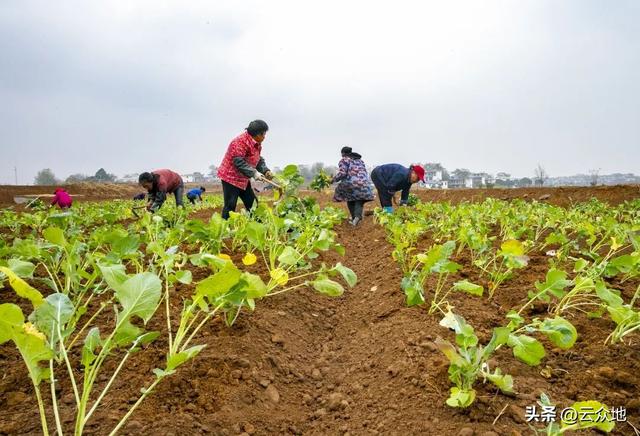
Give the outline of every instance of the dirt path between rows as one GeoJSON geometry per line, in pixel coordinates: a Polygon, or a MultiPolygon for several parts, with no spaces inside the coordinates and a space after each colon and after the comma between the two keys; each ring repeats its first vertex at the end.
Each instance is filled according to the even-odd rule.
{"type": "MultiPolygon", "coordinates": [[[[456,434],[473,420],[481,418],[486,421],[472,425],[477,430],[489,430],[496,415],[490,412],[475,419],[444,406],[448,388],[445,359],[433,348],[434,331],[445,334],[436,317],[428,317],[423,310],[406,308],[399,288],[401,273],[390,257],[391,248],[385,239],[384,231],[369,218],[356,229],[345,223],[337,230],[348,254],[343,259],[333,254],[322,260],[329,262],[341,261],[353,268],[359,278],[357,286],[338,299],[331,299],[307,291],[275,297],[251,314],[245,314],[233,328],[216,330],[207,348],[187,373],[183,372],[158,391],[127,428],[132,433],[141,430],[145,433],[175,427],[175,434],[181,434],[185,428],[217,434],[279,434],[456,434]],[[171,418],[156,415],[158,410],[177,397],[181,397],[171,418]],[[197,406],[183,403],[185,395],[193,397],[197,406]],[[149,414],[162,423],[149,422],[149,414]],[[181,418],[184,422],[176,427],[181,418]]],[[[512,422],[508,421],[498,427],[504,435],[512,422]]]]}

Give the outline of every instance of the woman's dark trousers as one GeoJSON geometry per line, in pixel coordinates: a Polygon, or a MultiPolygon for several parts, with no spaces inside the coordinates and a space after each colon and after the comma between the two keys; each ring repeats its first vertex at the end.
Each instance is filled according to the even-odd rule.
{"type": "Polygon", "coordinates": [[[239,188],[224,181],[222,181],[224,204],[222,214],[223,219],[228,219],[231,211],[235,211],[238,198],[241,199],[246,209],[250,212],[257,199],[253,190],[250,181],[245,190],[239,188]]]}
{"type": "Polygon", "coordinates": [[[361,200],[356,200],[354,201],[347,201],[347,205],[351,215],[352,219],[356,218],[357,217],[361,219],[363,218],[363,212],[364,204],[365,202],[361,200]]]}

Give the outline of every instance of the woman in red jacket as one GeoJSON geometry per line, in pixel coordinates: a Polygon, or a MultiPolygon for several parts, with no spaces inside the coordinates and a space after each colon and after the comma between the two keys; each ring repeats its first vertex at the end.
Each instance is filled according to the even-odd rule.
{"type": "Polygon", "coordinates": [[[235,211],[238,198],[242,200],[245,207],[250,211],[257,199],[251,186],[250,178],[262,179],[263,175],[268,179],[272,179],[273,175],[266,165],[264,159],[261,155],[263,141],[269,128],[266,122],[259,120],[255,120],[250,123],[245,132],[233,139],[229,146],[222,162],[218,170],[218,175],[222,182],[224,202],[222,217],[228,220],[230,211],[235,211]]]}
{"type": "Polygon", "coordinates": [[[168,169],[159,169],[152,172],[145,172],[139,175],[139,184],[148,191],[148,200],[147,209],[152,212],[157,211],[163,204],[166,200],[168,194],[174,194],[177,206],[183,206],[183,200],[184,186],[183,181],[180,175],[168,169]]]}

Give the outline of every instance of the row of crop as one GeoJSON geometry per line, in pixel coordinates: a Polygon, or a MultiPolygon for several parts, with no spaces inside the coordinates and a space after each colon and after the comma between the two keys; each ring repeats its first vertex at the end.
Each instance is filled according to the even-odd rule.
{"type": "MultiPolygon", "coordinates": [[[[640,311],[634,306],[640,294],[640,285],[630,301],[625,301],[620,291],[610,288],[610,280],[615,277],[622,282],[638,278],[640,271],[640,201],[633,202],[614,207],[593,201],[565,209],[536,202],[488,200],[481,203],[463,203],[456,205],[445,203],[419,203],[413,209],[403,208],[393,215],[378,212],[377,219],[386,229],[388,239],[393,245],[393,257],[401,267],[404,276],[401,285],[409,306],[427,306],[429,314],[440,313],[444,316],[440,324],[456,332],[456,345],[438,338],[436,344],[450,361],[449,375],[453,385],[447,404],[453,407],[468,407],[474,402],[476,393],[472,385],[478,380],[490,381],[505,393],[513,392],[513,379],[498,368],[492,371],[487,364],[494,352],[501,347],[509,347],[517,359],[531,366],[539,366],[547,353],[536,335],[543,335],[556,347],[567,351],[576,343],[577,331],[566,317],[581,312],[593,317],[608,313],[617,326],[605,342],[616,343],[640,328],[640,311]],[[503,327],[495,328],[491,341],[482,347],[473,329],[461,316],[455,314],[448,300],[452,292],[461,292],[482,298],[486,287],[466,280],[452,281],[463,267],[452,259],[468,256],[474,272],[486,280],[489,299],[520,270],[527,268],[531,253],[547,253],[550,265],[544,281],[537,282],[522,306],[508,312],[503,327]],[[548,305],[548,315],[541,319],[537,317],[527,321],[528,309],[540,301],[548,305]],[[434,241],[424,248],[425,240],[434,241]],[[564,270],[571,268],[571,275],[564,270]]],[[[545,434],[559,434],[578,427],[566,423],[562,425],[550,424],[545,434]]],[[[585,428],[599,423],[587,419],[581,424],[585,428]]],[[[609,431],[614,427],[607,422],[600,429],[609,431]]]]}
{"type": "MultiPolygon", "coordinates": [[[[100,207],[95,207],[94,203],[80,202],[75,204],[72,209],[65,211],[60,211],[56,209],[38,208],[23,213],[12,208],[7,208],[0,211],[0,232],[3,232],[7,239],[29,235],[36,236],[46,227],[53,225],[63,226],[66,233],[84,233],[89,229],[102,225],[113,225],[117,223],[137,218],[135,209],[144,205],[137,201],[116,199],[100,203],[100,207]]],[[[170,223],[196,212],[209,209],[219,208],[222,204],[222,197],[218,195],[205,195],[202,202],[192,204],[188,203],[182,208],[164,208],[161,215],[170,223]]]]}
{"type": "Polygon", "coordinates": [[[35,217],[25,213],[14,217],[26,231],[0,248],[0,282],[7,283],[20,298],[30,301],[30,313],[27,317],[21,307],[12,303],[0,304],[0,344],[12,341],[20,352],[35,390],[43,432],[50,434],[42,387],[43,382],[49,382],[53,420],[58,435],[66,431],[61,420],[58,390],[63,379],[73,392],[75,416],[73,434],[81,435],[90,420],[105,403],[105,399],[135,353],[163,336],[167,345],[155,345],[164,356],[164,366],[154,369],[148,385],[142,388],[140,396],[110,433],[114,435],[157,385],[186,362],[197,356],[205,346],[198,335],[214,318],[221,318],[231,326],[243,309],[254,310],[259,300],[307,286],[329,296],[341,295],[345,288],[334,278],[339,277],[349,286],[354,286],[357,279],[354,272],[340,263],[330,266],[313,261],[324,251],[334,250],[343,254],[345,250],[336,242],[333,227],[344,219],[344,213],[331,208],[321,209],[311,201],[301,200],[294,196],[299,175],[295,167],[288,167],[279,181],[288,188],[273,207],[261,204],[250,214],[233,214],[228,222],[215,213],[208,222],[188,219],[187,213],[166,208],[156,215],[145,214],[138,220],[113,220],[104,217],[130,210],[130,203],[87,204],[69,213],[36,212],[35,217]],[[248,266],[262,260],[269,274],[263,276],[249,272],[248,266]],[[211,269],[210,276],[193,284],[192,269],[211,269]],[[174,292],[178,283],[189,289],[188,298],[174,292]],[[227,253],[242,253],[242,266],[237,265],[227,253]],[[181,312],[173,313],[171,301],[181,299],[181,312]],[[97,322],[111,311],[110,326],[97,322]],[[116,368],[107,375],[107,366],[116,368]],[[106,376],[107,383],[97,383],[106,376]],[[163,317],[167,325],[161,328],[163,317]]]}

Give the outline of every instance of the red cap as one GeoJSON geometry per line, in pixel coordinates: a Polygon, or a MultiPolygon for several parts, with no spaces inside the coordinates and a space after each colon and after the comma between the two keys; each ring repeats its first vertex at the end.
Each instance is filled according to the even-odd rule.
{"type": "Polygon", "coordinates": [[[425,175],[425,171],[423,167],[418,165],[412,165],[411,168],[411,170],[415,172],[417,175],[420,181],[424,182],[425,175]]]}

